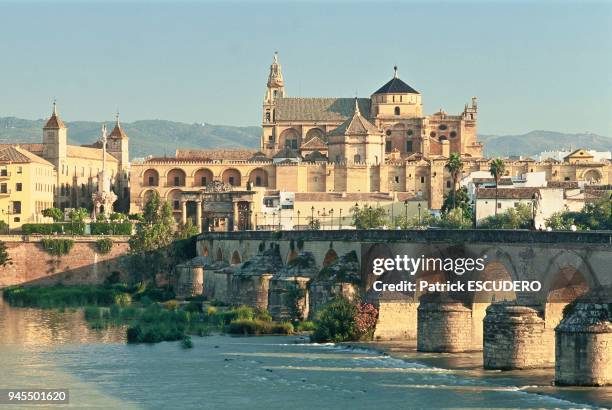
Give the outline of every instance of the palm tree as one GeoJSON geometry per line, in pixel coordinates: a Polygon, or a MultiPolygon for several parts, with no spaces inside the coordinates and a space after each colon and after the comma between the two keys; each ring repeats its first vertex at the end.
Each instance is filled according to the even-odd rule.
{"type": "Polygon", "coordinates": [[[505,164],[502,159],[498,158],[491,161],[490,167],[489,171],[493,176],[495,180],[495,216],[497,216],[498,204],[498,182],[501,177],[505,172],[505,164]]]}
{"type": "Polygon", "coordinates": [[[456,187],[458,180],[460,174],[463,168],[463,164],[460,155],[457,153],[451,153],[448,161],[445,166],[451,174],[452,182],[452,199],[453,209],[457,208],[456,207],[456,187]]]}

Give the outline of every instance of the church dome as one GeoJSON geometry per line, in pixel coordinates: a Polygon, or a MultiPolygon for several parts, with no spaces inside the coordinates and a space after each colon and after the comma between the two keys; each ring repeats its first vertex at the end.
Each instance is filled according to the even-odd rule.
{"type": "Polygon", "coordinates": [[[397,65],[394,68],[394,77],[375,92],[374,95],[379,94],[419,94],[419,92],[411,87],[399,78],[397,74],[397,65]]]}

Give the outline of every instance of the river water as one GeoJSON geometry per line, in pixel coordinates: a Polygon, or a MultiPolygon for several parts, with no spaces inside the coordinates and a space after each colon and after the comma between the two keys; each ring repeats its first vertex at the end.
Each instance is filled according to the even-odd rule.
{"type": "Polygon", "coordinates": [[[118,329],[101,331],[89,329],[78,312],[60,312],[10,307],[0,299],[0,388],[68,388],[72,408],[228,409],[324,409],[477,408],[587,408],[612,405],[611,389],[579,388],[555,388],[550,385],[552,370],[506,373],[481,371],[478,354],[452,355],[418,354],[407,344],[333,345],[308,344],[302,337],[232,337],[219,335],[193,338],[194,349],[182,349],[178,342],[167,342],[151,345],[129,345],[125,343],[124,332],[118,329]],[[392,354],[379,353],[380,348],[392,354]]]}

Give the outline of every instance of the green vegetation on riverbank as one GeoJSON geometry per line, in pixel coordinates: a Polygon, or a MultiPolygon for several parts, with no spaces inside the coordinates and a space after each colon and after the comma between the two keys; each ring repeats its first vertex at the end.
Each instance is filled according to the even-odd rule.
{"type": "MultiPolygon", "coordinates": [[[[191,347],[190,335],[206,336],[213,332],[223,332],[240,335],[291,334],[295,331],[293,324],[286,322],[274,322],[267,311],[254,309],[246,306],[233,307],[216,307],[199,300],[184,302],[175,301],[173,292],[166,288],[150,288],[141,283],[131,287],[121,284],[98,286],[9,287],[3,291],[3,298],[12,306],[50,309],[83,308],[85,321],[94,329],[102,329],[110,327],[126,327],[127,343],[155,343],[163,341],[183,340],[183,347],[191,347]]],[[[310,321],[297,325],[299,332],[314,328],[310,321]]]]}

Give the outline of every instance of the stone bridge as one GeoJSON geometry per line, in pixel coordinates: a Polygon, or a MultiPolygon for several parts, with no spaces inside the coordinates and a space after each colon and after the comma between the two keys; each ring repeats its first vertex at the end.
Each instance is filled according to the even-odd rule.
{"type": "MultiPolygon", "coordinates": [[[[594,292],[603,295],[604,303],[612,303],[612,298],[607,290],[612,289],[612,232],[566,232],[463,230],[365,230],[339,230],[335,231],[226,232],[208,233],[198,236],[197,253],[205,263],[227,265],[223,295],[231,302],[249,302],[249,298],[235,296],[249,293],[234,282],[244,261],[259,260],[266,250],[275,249],[279,260],[276,267],[264,267],[259,282],[249,280],[247,286],[257,288],[257,306],[265,307],[278,316],[283,293],[287,291],[287,285],[279,276],[289,276],[310,294],[303,306],[307,317],[332,296],[322,297],[317,278],[346,255],[356,255],[359,280],[353,282],[355,292],[379,307],[379,316],[375,336],[379,339],[417,339],[417,348],[422,351],[455,352],[485,349],[485,367],[494,368],[517,368],[551,366],[555,363],[555,329],[562,319],[565,306],[577,298],[594,292]],[[381,275],[373,275],[375,259],[395,259],[397,255],[413,258],[456,262],[449,269],[437,263],[412,273],[394,266],[381,275]],[[418,288],[419,282],[436,283],[464,283],[465,290],[436,292],[418,288]],[[514,282],[520,285],[515,289],[467,290],[469,282],[493,283],[514,282]],[[280,274],[276,272],[298,264],[292,262],[306,255],[309,261],[302,273],[280,274]],[[457,260],[480,260],[481,265],[461,274],[455,269],[457,260]],[[416,283],[417,289],[408,289],[379,291],[381,284],[400,284],[404,282],[416,283]],[[522,283],[536,284],[528,289],[519,287],[522,283]],[[519,352],[510,347],[530,345],[519,352]],[[517,324],[528,327],[519,329],[517,324]]],[[[346,287],[331,289],[332,294],[342,294],[346,287]]],[[[329,294],[331,287],[323,287],[329,294]]]]}

